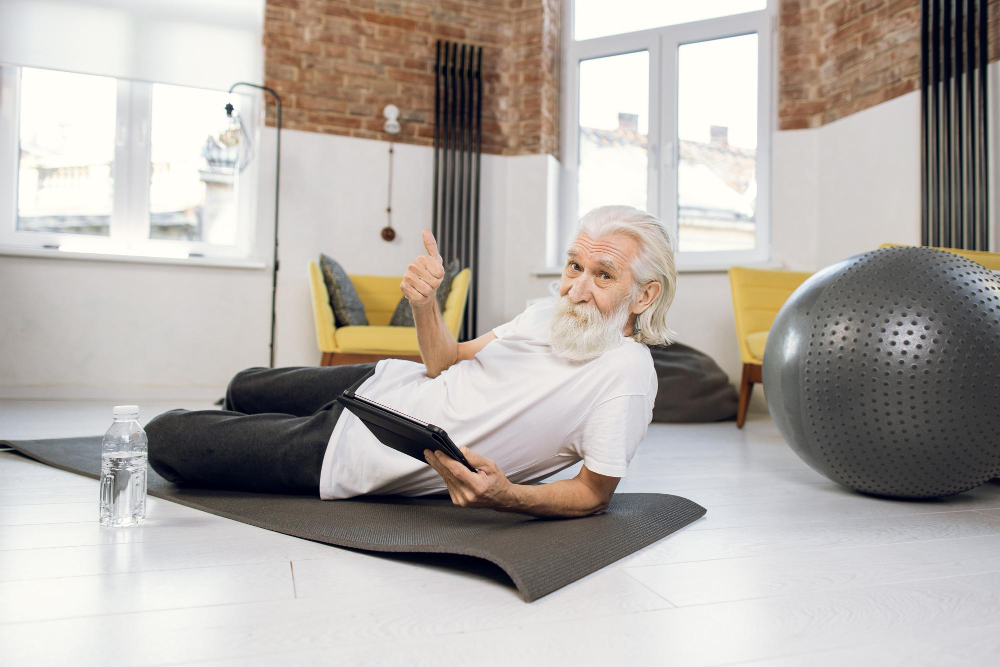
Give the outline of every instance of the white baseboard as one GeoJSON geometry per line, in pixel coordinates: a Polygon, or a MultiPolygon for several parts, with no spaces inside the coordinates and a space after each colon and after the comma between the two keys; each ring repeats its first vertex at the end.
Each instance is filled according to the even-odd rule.
{"type": "Polygon", "coordinates": [[[126,386],[108,387],[63,385],[51,386],[40,385],[10,386],[0,385],[0,400],[57,400],[104,401],[122,404],[136,403],[140,401],[162,401],[213,402],[225,395],[225,387],[142,386],[126,386]]]}

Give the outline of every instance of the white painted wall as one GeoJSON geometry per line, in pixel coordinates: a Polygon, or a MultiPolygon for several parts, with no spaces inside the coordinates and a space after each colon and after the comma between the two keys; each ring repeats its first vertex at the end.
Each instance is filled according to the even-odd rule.
{"type": "MultiPolygon", "coordinates": [[[[270,315],[270,270],[212,268],[0,256],[0,397],[84,397],[118,400],[220,396],[231,374],[247,366],[266,365],[270,315]]],[[[378,236],[385,220],[388,143],[285,130],[283,137],[277,365],[317,364],[318,359],[304,263],[325,251],[351,272],[401,275],[412,258],[423,251],[419,231],[431,222],[432,152],[427,148],[397,144],[394,171],[394,224],[399,235],[391,244],[378,236]]],[[[812,270],[888,241],[915,243],[919,238],[919,93],[912,93],[819,128],[775,133],[773,140],[773,259],[794,270],[812,270]]],[[[546,234],[553,216],[558,166],[550,156],[483,157],[480,333],[518,314],[527,298],[545,295],[551,278],[531,275],[545,263],[546,234]]],[[[711,355],[736,382],[740,369],[726,273],[681,273],[671,316],[680,340],[711,355]]],[[[260,256],[270,257],[273,167],[273,130],[265,130],[260,142],[261,192],[258,207],[260,256]]],[[[757,391],[753,409],[762,409],[763,392],[757,391]]],[[[991,99],[995,122],[1000,105],[991,99]]],[[[1000,131],[992,127],[994,147],[1000,131]]]]}
{"type": "Polygon", "coordinates": [[[267,364],[270,276],[262,270],[232,269],[65,259],[0,256],[0,394],[1,398],[88,398],[124,401],[157,398],[217,399],[226,377],[242,366],[267,364]]]}

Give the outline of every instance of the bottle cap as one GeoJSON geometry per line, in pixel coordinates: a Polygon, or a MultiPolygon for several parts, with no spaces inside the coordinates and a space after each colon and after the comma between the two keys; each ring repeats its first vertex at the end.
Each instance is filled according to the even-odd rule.
{"type": "Polygon", "coordinates": [[[121,405],[113,407],[113,418],[119,418],[138,417],[139,409],[137,405],[121,405]]]}

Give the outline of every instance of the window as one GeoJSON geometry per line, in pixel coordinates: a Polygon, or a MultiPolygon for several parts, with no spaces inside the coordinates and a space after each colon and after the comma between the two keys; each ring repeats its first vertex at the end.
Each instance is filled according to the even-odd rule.
{"type": "Polygon", "coordinates": [[[765,0],[709,0],[697,3],[663,2],[656,0],[566,0],[572,33],[565,38],[563,210],[568,211],[561,234],[563,243],[573,236],[579,218],[596,206],[620,202],[655,213],[675,232],[678,268],[696,269],[767,260],[769,240],[769,146],[771,103],[770,80],[773,26],[765,0]]]}
{"type": "Polygon", "coordinates": [[[45,247],[78,252],[174,257],[205,256],[243,258],[251,256],[256,175],[254,165],[240,173],[235,168],[240,149],[239,138],[224,110],[229,101],[239,110],[256,109],[255,97],[209,90],[25,67],[0,66],[0,203],[12,205],[0,212],[0,243],[8,247],[45,247]]]}

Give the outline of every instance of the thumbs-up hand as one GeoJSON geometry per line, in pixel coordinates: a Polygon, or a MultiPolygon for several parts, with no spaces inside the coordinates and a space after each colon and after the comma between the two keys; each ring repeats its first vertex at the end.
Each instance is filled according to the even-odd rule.
{"type": "Polygon", "coordinates": [[[436,301],[436,293],[444,275],[443,261],[438,249],[437,243],[431,231],[425,228],[423,232],[423,241],[427,254],[420,255],[416,260],[409,265],[400,286],[402,291],[414,309],[432,307],[436,301]]]}

